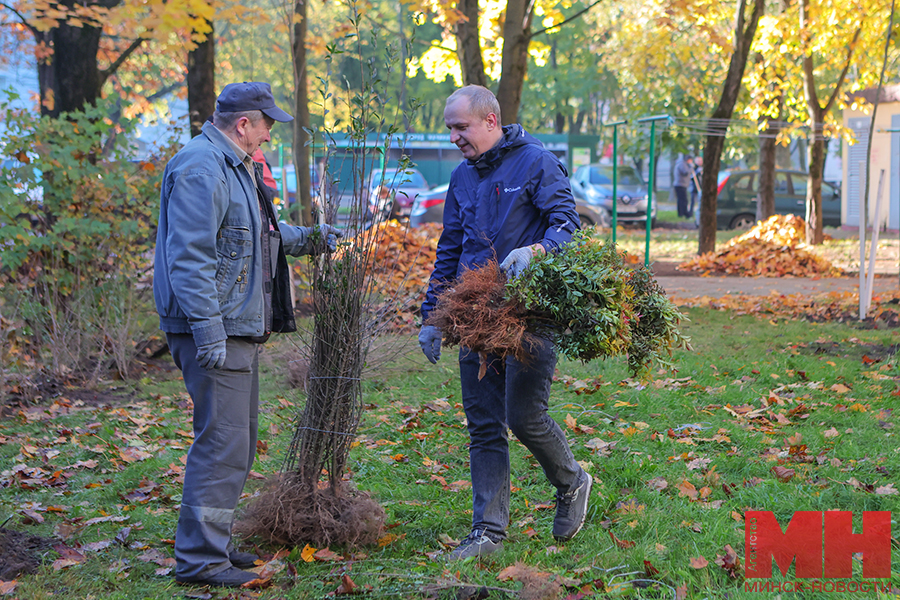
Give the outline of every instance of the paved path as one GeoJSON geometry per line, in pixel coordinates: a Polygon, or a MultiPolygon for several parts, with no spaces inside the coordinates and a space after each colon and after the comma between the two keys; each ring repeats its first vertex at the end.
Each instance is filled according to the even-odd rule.
{"type": "MultiPolygon", "coordinates": [[[[774,292],[786,295],[793,294],[813,295],[830,292],[858,292],[858,277],[811,279],[807,278],[731,277],[667,276],[656,276],[657,280],[670,296],[683,298],[704,296],[719,297],[728,294],[767,295],[774,292]]],[[[874,281],[874,293],[878,293],[900,289],[900,284],[897,277],[876,277],[874,281]]]]}

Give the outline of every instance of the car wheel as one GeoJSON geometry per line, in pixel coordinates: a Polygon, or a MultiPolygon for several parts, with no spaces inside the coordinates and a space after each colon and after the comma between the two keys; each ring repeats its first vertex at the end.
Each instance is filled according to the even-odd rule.
{"type": "Polygon", "coordinates": [[[592,218],[588,216],[583,214],[579,214],[580,225],[582,229],[589,228],[594,228],[595,224],[592,218]]]}
{"type": "Polygon", "coordinates": [[[747,230],[754,226],[756,221],[754,215],[746,214],[740,214],[735,216],[730,223],[730,229],[747,230]]]}
{"type": "Polygon", "coordinates": [[[657,221],[656,217],[652,217],[651,220],[651,229],[656,228],[657,225],[657,221]]]}
{"type": "Polygon", "coordinates": [[[600,207],[599,211],[599,225],[604,228],[612,228],[612,216],[610,212],[600,207]]]}

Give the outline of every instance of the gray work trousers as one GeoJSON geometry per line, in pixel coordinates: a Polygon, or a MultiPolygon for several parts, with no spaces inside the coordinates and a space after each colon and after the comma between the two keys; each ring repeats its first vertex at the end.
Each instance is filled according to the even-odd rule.
{"type": "Polygon", "coordinates": [[[168,334],[167,339],[175,364],[182,372],[186,388],[193,401],[193,425],[194,439],[187,456],[182,499],[175,541],[176,575],[180,580],[205,579],[230,567],[229,554],[232,550],[231,531],[235,510],[255,456],[258,424],[258,345],[243,338],[228,338],[225,364],[221,370],[208,370],[199,366],[196,359],[196,348],[192,334],[168,334]]]}

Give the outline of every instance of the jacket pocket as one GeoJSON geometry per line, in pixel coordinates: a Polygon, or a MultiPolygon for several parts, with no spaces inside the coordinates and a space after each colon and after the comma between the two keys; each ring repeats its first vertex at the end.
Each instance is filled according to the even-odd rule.
{"type": "Polygon", "coordinates": [[[216,286],[220,302],[228,302],[233,293],[245,293],[248,280],[250,275],[249,271],[252,262],[253,248],[253,241],[251,231],[247,228],[223,227],[219,232],[217,238],[217,247],[218,261],[216,277],[216,286]]]}

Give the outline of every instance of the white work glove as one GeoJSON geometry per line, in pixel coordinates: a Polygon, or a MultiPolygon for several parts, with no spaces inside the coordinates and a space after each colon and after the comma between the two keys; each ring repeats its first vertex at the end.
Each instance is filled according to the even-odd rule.
{"type": "Polygon", "coordinates": [[[197,349],[196,359],[200,366],[205,369],[220,369],[224,366],[226,357],[226,340],[222,340],[198,346],[197,349]]]}
{"type": "Polygon", "coordinates": [[[434,365],[440,358],[442,338],[442,334],[440,330],[433,326],[427,325],[422,327],[419,334],[418,339],[422,350],[427,359],[434,365]]]}
{"type": "Polygon", "coordinates": [[[524,247],[518,248],[510,252],[500,265],[500,269],[506,274],[509,279],[514,279],[527,268],[533,257],[534,253],[532,245],[524,247]]]}

